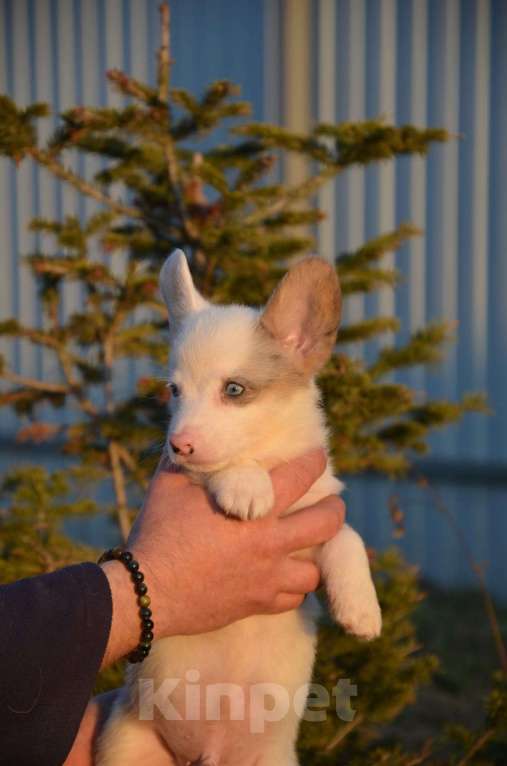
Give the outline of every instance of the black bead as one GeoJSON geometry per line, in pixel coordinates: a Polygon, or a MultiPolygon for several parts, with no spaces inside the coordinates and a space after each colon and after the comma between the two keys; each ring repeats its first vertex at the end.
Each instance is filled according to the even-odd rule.
{"type": "Polygon", "coordinates": [[[149,630],[143,630],[142,634],[141,635],[141,642],[143,643],[150,642],[153,640],[154,636],[153,632],[149,630]]]}
{"type": "Polygon", "coordinates": [[[132,554],[128,551],[123,551],[120,555],[120,557],[121,561],[125,563],[129,563],[133,558],[132,554]]]}
{"type": "Polygon", "coordinates": [[[142,646],[142,645],[139,647],[139,651],[143,658],[148,656],[149,652],[150,652],[151,646],[142,646]]]}
{"type": "Polygon", "coordinates": [[[135,585],[135,592],[139,595],[145,595],[147,592],[147,586],[143,583],[142,582],[135,585]]]}
{"type": "Polygon", "coordinates": [[[143,630],[152,630],[154,626],[154,622],[150,619],[146,619],[142,618],[142,624],[143,630]]]}
{"type": "Polygon", "coordinates": [[[144,581],[144,575],[143,573],[139,571],[134,571],[136,572],[132,572],[131,577],[132,575],[132,579],[136,584],[136,582],[140,582],[139,583],[144,581]]]}
{"type": "Polygon", "coordinates": [[[131,560],[131,561],[126,564],[127,569],[131,572],[136,572],[139,568],[139,563],[134,559],[131,560]]]}
{"type": "Polygon", "coordinates": [[[141,609],[140,607],[139,613],[142,619],[147,619],[151,618],[152,614],[152,610],[150,608],[146,607],[142,607],[141,609]]]}
{"type": "Polygon", "coordinates": [[[116,559],[120,559],[121,555],[123,552],[122,548],[116,547],[108,551],[108,555],[112,558],[116,559]]]}

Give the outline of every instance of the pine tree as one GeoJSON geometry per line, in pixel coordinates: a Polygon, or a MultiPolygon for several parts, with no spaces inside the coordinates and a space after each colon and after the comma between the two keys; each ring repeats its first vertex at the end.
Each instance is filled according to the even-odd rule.
{"type": "MultiPolygon", "coordinates": [[[[191,254],[195,282],[204,295],[217,302],[264,303],[290,259],[315,248],[313,232],[324,216],[315,203],[316,192],[351,166],[390,160],[404,154],[425,154],[433,142],[450,140],[445,130],[388,125],[381,120],[333,125],[317,124],[309,134],[297,134],[273,125],[244,122],[251,110],[228,81],[213,82],[200,98],[170,84],[169,8],[163,5],[157,86],[144,84],[115,69],[106,73],[111,85],[126,99],[123,108],[77,107],[61,114],[58,128],[46,146],[38,143],[38,121],[50,113],[45,103],[21,109],[7,96],[0,96],[0,154],[18,164],[29,160],[101,206],[91,217],[32,221],[31,229],[52,238],[53,250],[30,253],[25,259],[37,285],[43,319],[38,327],[25,326],[15,319],[0,322],[0,336],[32,345],[54,355],[60,373],[51,381],[25,377],[0,358],[0,376],[4,382],[0,404],[14,409],[24,421],[21,436],[26,440],[56,444],[75,458],[75,467],[50,474],[34,469],[10,472],[3,480],[4,511],[0,519],[0,575],[3,580],[43,572],[92,554],[66,537],[61,526],[66,516],[105,511],[116,520],[120,537],[127,534],[137,504],[157,460],[153,445],[163,442],[166,419],[167,390],[163,378],[168,351],[165,314],[157,292],[158,271],[164,258],[177,246],[191,254]],[[308,179],[294,186],[272,181],[272,170],[279,156],[289,151],[308,159],[308,179]],[[153,373],[139,378],[134,391],[118,385],[122,361],[146,359],[153,373]],[[101,157],[102,167],[91,179],[82,178],[65,163],[69,151],[101,157]],[[112,487],[112,508],[82,499],[82,487],[104,482],[112,487]],[[229,120],[234,120],[229,143],[196,150],[201,140],[229,120]],[[66,315],[61,307],[64,290],[70,283],[80,284],[83,301],[66,315]],[[42,412],[68,405],[58,426],[45,421],[42,412]]],[[[384,346],[369,365],[346,353],[345,343],[365,341],[399,329],[395,318],[382,316],[342,327],[335,354],[319,380],[331,429],[332,458],[338,474],[375,470],[395,476],[407,469],[412,453],[426,451],[429,432],[460,418],[465,412],[484,408],[482,397],[473,394],[458,402],[420,401],[409,387],[393,382],[391,372],[440,359],[452,328],[440,323],[418,330],[405,345],[384,346]]],[[[335,626],[323,625],[316,677],[330,689],[341,676],[362,688],[353,722],[340,722],[331,716],[324,725],[304,725],[300,745],[307,764],[407,764],[420,761],[383,739],[381,723],[390,721],[413,699],[417,687],[430,677],[435,660],[419,652],[410,617],[421,597],[414,572],[392,553],[374,561],[385,621],[383,638],[367,646],[341,634],[335,626]]],[[[419,231],[407,224],[335,259],[344,297],[396,288],[401,276],[382,259],[419,231]]],[[[493,746],[506,704],[504,679],[493,691],[486,739],[479,749],[493,746]]],[[[480,735],[462,733],[459,747],[471,753],[480,735]]]]}

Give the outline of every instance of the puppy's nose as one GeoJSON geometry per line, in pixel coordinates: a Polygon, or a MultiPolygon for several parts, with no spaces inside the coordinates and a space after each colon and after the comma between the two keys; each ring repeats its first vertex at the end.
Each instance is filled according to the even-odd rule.
{"type": "Polygon", "coordinates": [[[184,433],[178,434],[173,434],[170,439],[170,444],[175,454],[180,454],[185,456],[193,454],[194,450],[193,446],[189,440],[188,435],[184,433]]]}

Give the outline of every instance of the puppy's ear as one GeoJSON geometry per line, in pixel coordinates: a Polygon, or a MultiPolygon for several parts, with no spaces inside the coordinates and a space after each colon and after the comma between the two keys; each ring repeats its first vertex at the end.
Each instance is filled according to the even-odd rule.
{"type": "Polygon", "coordinates": [[[186,316],[192,313],[200,311],[210,305],[200,294],[194,286],[187,259],[182,250],[177,249],[167,258],[160,272],[159,283],[160,289],[168,310],[171,335],[177,332],[186,316]]]}
{"type": "Polygon", "coordinates": [[[299,371],[305,374],[312,375],[323,366],[330,356],[334,345],[340,318],[341,304],[341,291],[335,269],[325,260],[315,257],[310,257],[301,261],[291,268],[274,291],[260,319],[261,325],[272,337],[280,343],[299,371]]]}

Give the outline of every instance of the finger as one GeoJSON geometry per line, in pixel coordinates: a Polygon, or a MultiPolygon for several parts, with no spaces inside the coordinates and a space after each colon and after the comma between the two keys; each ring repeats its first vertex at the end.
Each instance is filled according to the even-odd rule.
{"type": "Polygon", "coordinates": [[[326,466],[327,460],[324,449],[317,449],[274,468],[270,474],[274,489],[275,501],[272,513],[278,515],[284,512],[307,492],[323,472],[326,466]]]}
{"type": "Polygon", "coordinates": [[[320,583],[320,571],[314,561],[289,559],[283,569],[281,576],[281,581],[280,590],[285,593],[305,595],[317,589],[320,583]]]}
{"type": "Polygon", "coordinates": [[[304,595],[299,595],[287,593],[279,593],[273,602],[269,612],[275,614],[293,610],[301,606],[304,600],[304,595]]]}
{"type": "Polygon", "coordinates": [[[282,549],[291,552],[327,542],[338,532],[344,523],[345,513],[345,504],[341,498],[334,496],[330,496],[309,507],[295,512],[279,520],[277,532],[282,549]]]}

